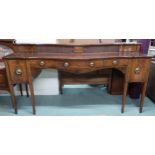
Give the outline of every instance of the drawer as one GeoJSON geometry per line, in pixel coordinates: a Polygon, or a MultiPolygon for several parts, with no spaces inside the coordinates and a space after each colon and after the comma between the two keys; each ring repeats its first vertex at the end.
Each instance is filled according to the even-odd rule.
{"type": "Polygon", "coordinates": [[[141,82],[146,81],[146,80],[148,77],[150,66],[150,60],[148,59],[134,59],[136,60],[132,60],[130,67],[130,72],[129,76],[130,74],[129,80],[130,78],[130,82],[141,82]]]}
{"type": "Polygon", "coordinates": [[[52,68],[65,71],[69,71],[77,73],[82,73],[86,72],[93,71],[100,69],[107,68],[112,68],[126,66],[128,65],[128,59],[109,59],[105,60],[31,60],[30,63],[31,67],[40,68],[52,68]]]}
{"type": "Polygon", "coordinates": [[[96,68],[102,68],[103,66],[103,60],[90,60],[92,61],[86,60],[31,60],[30,63],[31,67],[42,68],[49,68],[64,69],[76,69],[89,68],[87,69],[96,68]]]}
{"type": "Polygon", "coordinates": [[[7,60],[10,74],[10,78],[12,83],[20,83],[27,82],[27,73],[26,66],[26,62],[24,59],[23,61],[19,60],[20,61],[16,60],[9,60],[8,62],[7,60]]]}
{"type": "MultiPolygon", "coordinates": [[[[103,66],[103,60],[79,60],[73,61],[75,60],[69,62],[69,68],[74,69],[81,69],[85,68],[83,69],[87,68],[85,69],[91,69],[89,70],[97,68],[102,68],[103,66]]],[[[64,61],[63,64],[63,66],[65,66],[67,61],[64,61]]]]}
{"type": "Polygon", "coordinates": [[[110,67],[114,67],[115,68],[116,67],[127,66],[129,61],[128,59],[110,59],[108,60],[104,60],[103,62],[103,66],[104,66],[107,67],[105,66],[110,67]]]}
{"type": "Polygon", "coordinates": [[[57,69],[63,71],[65,71],[78,74],[81,73],[85,73],[97,70],[101,68],[102,70],[103,66],[103,60],[31,60],[30,63],[31,67],[40,68],[50,68],[57,69]]]}

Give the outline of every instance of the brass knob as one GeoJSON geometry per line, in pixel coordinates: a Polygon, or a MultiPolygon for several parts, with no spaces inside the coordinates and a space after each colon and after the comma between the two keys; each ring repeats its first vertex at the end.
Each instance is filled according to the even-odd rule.
{"type": "Polygon", "coordinates": [[[40,61],[40,66],[44,66],[45,64],[45,62],[44,61],[40,61]]]}
{"type": "Polygon", "coordinates": [[[66,61],[64,64],[64,67],[68,67],[69,65],[68,61],[67,63],[66,61]]]}
{"type": "Polygon", "coordinates": [[[134,72],[136,73],[134,74],[140,74],[141,70],[138,66],[137,69],[136,67],[134,72]]]}
{"type": "Polygon", "coordinates": [[[22,75],[22,70],[20,69],[16,69],[16,75],[22,75]]]}
{"type": "Polygon", "coordinates": [[[94,62],[90,62],[89,66],[90,64],[90,67],[94,67],[95,65],[95,63],[94,62]]]}
{"type": "Polygon", "coordinates": [[[118,61],[117,60],[113,60],[112,64],[115,65],[119,64],[118,63],[118,61]]]}

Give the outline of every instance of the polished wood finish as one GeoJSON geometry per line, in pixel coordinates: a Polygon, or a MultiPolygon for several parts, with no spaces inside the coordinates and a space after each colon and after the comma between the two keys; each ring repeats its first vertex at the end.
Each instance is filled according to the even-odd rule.
{"type": "MultiPolygon", "coordinates": [[[[56,69],[60,71],[67,72],[77,75],[81,75],[85,73],[88,73],[105,69],[117,69],[123,74],[124,78],[122,101],[122,105],[121,112],[124,112],[125,108],[125,101],[127,93],[128,87],[129,82],[140,82],[144,84],[144,86],[142,90],[142,94],[140,104],[140,113],[142,111],[146,89],[146,86],[148,79],[150,62],[152,57],[147,55],[129,51],[111,52],[110,51],[106,52],[105,51],[95,52],[92,49],[92,52],[81,52],[83,53],[72,52],[70,53],[62,51],[56,52],[51,52],[44,51],[44,52],[14,53],[8,56],[4,57],[5,64],[6,64],[9,82],[11,88],[15,111],[16,113],[17,107],[16,102],[14,98],[14,93],[11,86],[16,83],[28,83],[30,88],[31,96],[32,100],[33,114],[37,113],[36,112],[35,107],[35,100],[32,79],[32,68],[41,69],[48,68],[52,68],[56,69]],[[146,62],[142,64],[141,62],[146,62]]],[[[86,45],[80,47],[81,49],[85,49],[86,45]]],[[[62,45],[58,46],[59,50],[62,45]]]]}

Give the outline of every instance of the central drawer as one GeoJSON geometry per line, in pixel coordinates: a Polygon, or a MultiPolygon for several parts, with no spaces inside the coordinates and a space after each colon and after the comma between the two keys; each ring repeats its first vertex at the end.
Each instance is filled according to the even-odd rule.
{"type": "Polygon", "coordinates": [[[51,68],[61,70],[66,70],[74,72],[82,72],[93,71],[106,68],[115,68],[128,65],[128,60],[126,59],[111,59],[89,60],[46,60],[48,59],[44,60],[39,59],[37,60],[30,60],[30,66],[36,68],[51,68]]]}
{"type": "Polygon", "coordinates": [[[40,60],[42,59],[36,60],[30,60],[30,65],[34,67],[43,68],[49,67],[58,68],[94,68],[92,67],[100,68],[106,66],[111,66],[109,67],[117,66],[121,66],[128,65],[128,59],[116,59],[112,58],[114,59],[97,60],[40,60]]]}
{"type": "Polygon", "coordinates": [[[89,69],[94,68],[102,68],[103,66],[103,60],[43,60],[39,59],[41,60],[31,60],[30,63],[31,67],[42,68],[48,68],[63,69],[81,69],[85,68],[89,69]]]}

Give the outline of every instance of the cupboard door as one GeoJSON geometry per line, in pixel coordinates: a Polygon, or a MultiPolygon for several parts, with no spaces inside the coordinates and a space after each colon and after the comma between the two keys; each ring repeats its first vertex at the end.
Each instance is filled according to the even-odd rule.
{"type": "Polygon", "coordinates": [[[12,83],[22,83],[27,82],[27,73],[26,66],[26,62],[24,59],[23,61],[19,60],[10,60],[9,59],[8,64],[10,75],[10,79],[12,83]]]}
{"type": "Polygon", "coordinates": [[[130,65],[130,72],[129,76],[130,74],[129,81],[132,82],[142,82],[146,81],[148,77],[148,73],[150,68],[150,59],[135,59],[135,60],[133,59],[130,65]]]}

